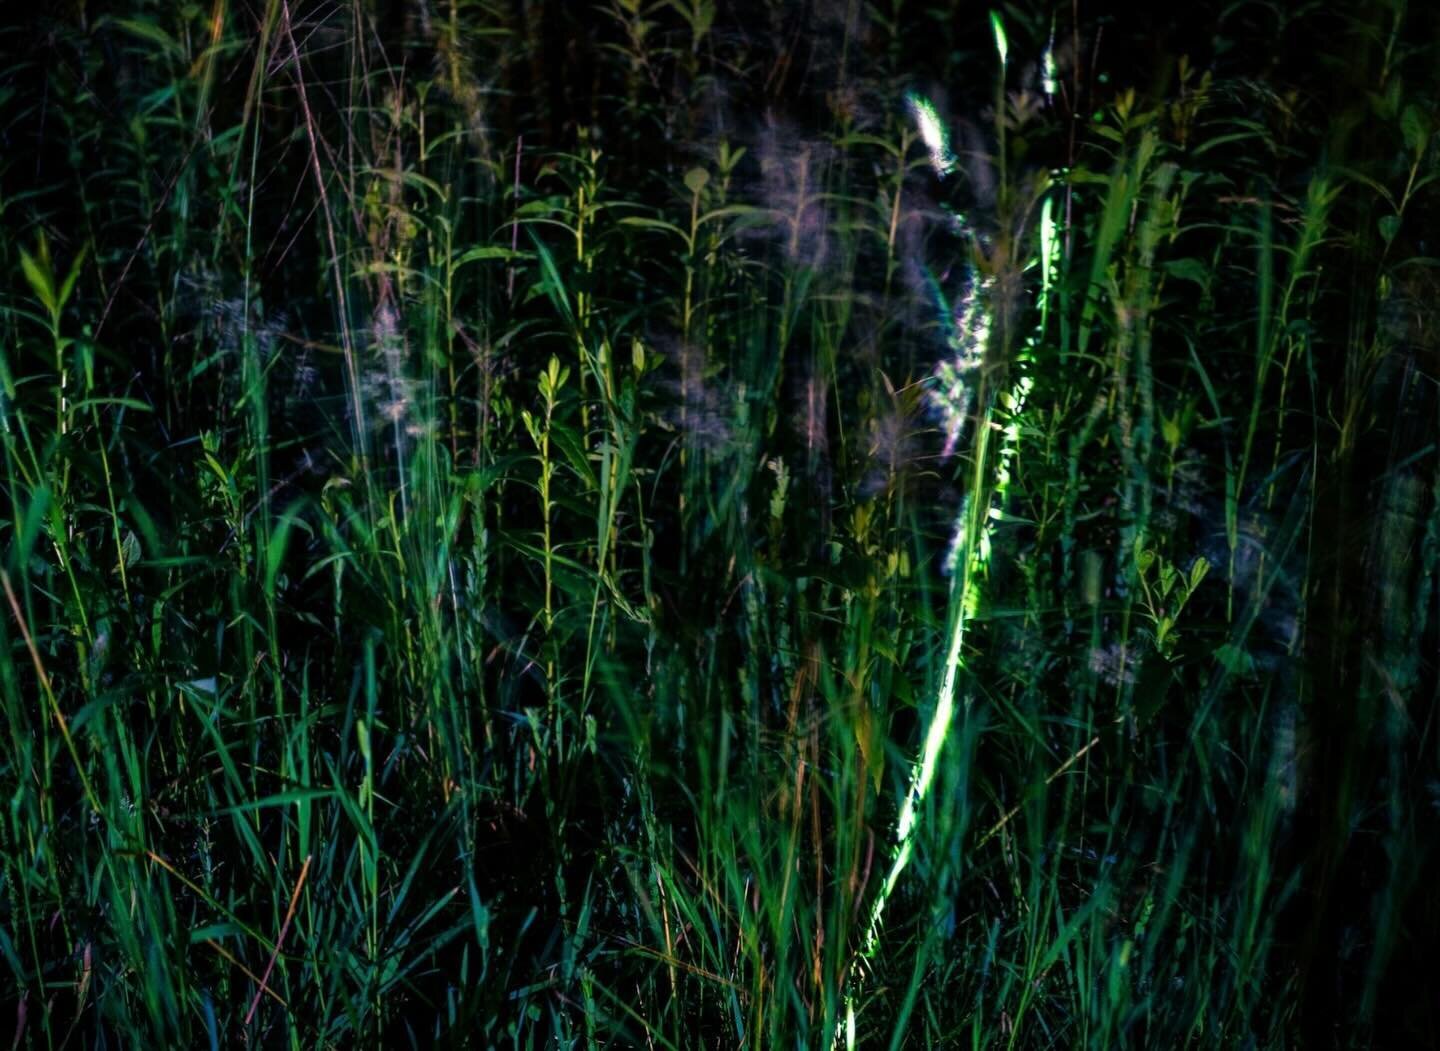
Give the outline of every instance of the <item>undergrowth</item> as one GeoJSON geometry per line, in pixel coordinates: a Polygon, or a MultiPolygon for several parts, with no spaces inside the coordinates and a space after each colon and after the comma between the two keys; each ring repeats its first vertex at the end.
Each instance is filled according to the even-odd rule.
{"type": "Polygon", "coordinates": [[[0,1010],[20,1047],[1239,1047],[1424,1046],[1440,1028],[1426,964],[1437,943],[1436,569],[1440,551],[1435,236],[1436,13],[1398,0],[1350,4],[1200,3],[1137,15],[1077,5],[765,0],[355,0],[73,0],[7,9],[0,38],[0,554],[6,603],[0,617],[0,1010]]]}

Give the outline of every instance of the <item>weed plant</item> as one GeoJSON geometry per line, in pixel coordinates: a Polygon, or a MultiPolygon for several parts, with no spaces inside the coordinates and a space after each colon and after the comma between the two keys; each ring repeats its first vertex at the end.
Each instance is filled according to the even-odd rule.
{"type": "Polygon", "coordinates": [[[1440,1009],[1428,971],[1440,938],[1436,885],[1440,512],[1436,229],[1437,12],[1406,0],[1122,6],[862,0],[69,0],[7,7],[0,22],[0,800],[0,1018],[18,1047],[1196,1047],[1434,1046],[1440,1009]]]}

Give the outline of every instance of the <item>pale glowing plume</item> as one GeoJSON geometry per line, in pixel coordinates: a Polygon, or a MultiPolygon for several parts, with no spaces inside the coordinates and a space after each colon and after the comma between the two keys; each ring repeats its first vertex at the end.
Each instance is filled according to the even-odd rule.
{"type": "Polygon", "coordinates": [[[929,152],[932,166],[940,177],[948,176],[955,168],[955,159],[950,147],[948,133],[934,105],[922,96],[912,92],[907,95],[906,101],[923,142],[929,152]]]}
{"type": "Polygon", "coordinates": [[[991,324],[988,310],[984,307],[990,283],[972,271],[966,289],[952,311],[946,303],[937,283],[932,280],[932,291],[936,298],[946,330],[946,343],[952,355],[936,365],[926,401],[946,434],[941,459],[948,459],[956,450],[970,407],[970,376],[982,364],[985,348],[989,341],[991,324]]]}

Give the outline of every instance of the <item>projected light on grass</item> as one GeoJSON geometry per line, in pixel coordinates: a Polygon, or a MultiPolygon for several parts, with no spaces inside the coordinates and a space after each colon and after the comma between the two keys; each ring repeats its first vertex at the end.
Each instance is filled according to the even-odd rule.
{"type": "MultiPolygon", "coordinates": [[[[974,437],[974,471],[956,519],[945,570],[951,575],[949,624],[943,670],[935,705],[919,755],[912,765],[908,788],[897,820],[892,859],[883,883],[872,904],[862,944],[861,958],[870,957],[878,945],[885,909],[912,856],[920,810],[930,790],[956,714],[966,626],[977,612],[990,556],[994,523],[1000,520],[1019,444],[1021,416],[1034,381],[1027,368],[1048,319],[1048,304],[1059,250],[1052,200],[1047,196],[1041,206],[1038,261],[1041,268],[1041,313],[1036,329],[1017,355],[1015,383],[981,405],[974,437]],[[987,491],[985,476],[992,433],[999,432],[1000,447],[993,458],[993,480],[987,491]]],[[[977,374],[991,336],[990,282],[973,271],[963,300],[954,311],[948,309],[936,282],[930,285],[948,325],[946,341],[952,356],[937,367],[929,400],[946,428],[945,457],[954,452],[971,399],[971,378],[977,374]]],[[[948,157],[945,134],[931,105],[912,95],[908,101],[937,170],[943,173],[940,158],[948,157]]],[[[853,1050],[856,1043],[855,982],[846,991],[845,1045],[853,1050]]],[[[1003,70],[1008,50],[1000,17],[991,13],[996,45],[1003,70]]]]}

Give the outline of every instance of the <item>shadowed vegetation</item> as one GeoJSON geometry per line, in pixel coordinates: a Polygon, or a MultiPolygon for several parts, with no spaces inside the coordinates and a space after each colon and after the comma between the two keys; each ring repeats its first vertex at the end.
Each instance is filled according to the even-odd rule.
{"type": "Polygon", "coordinates": [[[1418,1047],[1440,1032],[1430,961],[1440,937],[1437,682],[1440,522],[1436,11],[1403,1],[1161,5],[1139,17],[1082,3],[921,4],[906,0],[70,0],[8,7],[0,21],[0,1023],[20,1047],[1418,1047]]]}

